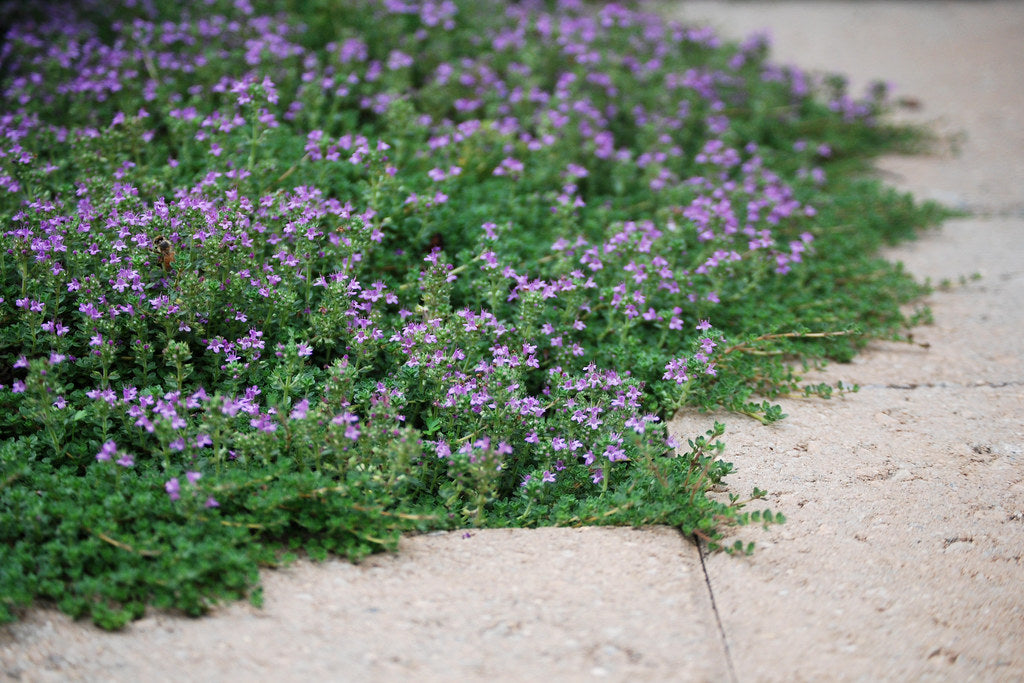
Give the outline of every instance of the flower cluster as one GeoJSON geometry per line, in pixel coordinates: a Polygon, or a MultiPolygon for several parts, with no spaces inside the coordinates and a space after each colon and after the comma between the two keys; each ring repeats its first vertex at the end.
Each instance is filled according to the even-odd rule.
{"type": "Polygon", "coordinates": [[[160,470],[169,497],[180,498],[182,467],[189,485],[228,468],[287,462],[340,480],[356,471],[423,496],[439,495],[452,509],[475,499],[474,516],[501,498],[604,492],[633,462],[665,455],[664,415],[735,369],[715,357],[752,289],[788,277],[814,251],[817,212],[810,200],[828,179],[821,165],[834,154],[829,142],[787,125],[797,110],[817,107],[830,125],[870,126],[881,101],[854,101],[837,90],[821,105],[808,75],[767,63],[763,39],[724,47],[710,31],[671,23],[612,4],[593,10],[567,0],[550,12],[529,3],[388,2],[357,3],[341,13],[346,32],[260,13],[247,2],[152,8],[132,3],[108,19],[63,8],[47,19],[12,26],[0,56],[6,66],[0,122],[1,316],[4,408],[23,417],[0,426],[4,440],[21,438],[42,421],[56,450],[160,470]],[[65,411],[90,428],[76,431],[47,411],[65,411]],[[754,109],[780,113],[754,123],[745,114],[754,109]],[[64,356],[76,361],[51,372],[64,356]]]}

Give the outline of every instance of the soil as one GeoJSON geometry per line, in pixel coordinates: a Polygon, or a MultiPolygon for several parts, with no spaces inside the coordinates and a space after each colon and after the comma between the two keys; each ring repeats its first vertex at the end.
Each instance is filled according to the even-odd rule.
{"type": "Polygon", "coordinates": [[[674,530],[605,528],[473,531],[404,538],[398,555],[375,557],[361,564],[304,562],[263,575],[265,606],[225,605],[200,620],[156,612],[112,635],[48,609],[33,608],[23,621],[0,628],[0,678],[25,681],[443,680],[1007,680],[1024,680],[1024,261],[1024,97],[1019,75],[1024,58],[1024,4],[1009,2],[694,2],[664,7],[684,19],[709,21],[731,38],[769,27],[777,60],[849,75],[857,87],[883,77],[911,104],[900,116],[932,124],[943,136],[932,155],[881,160],[879,170],[893,185],[973,212],[886,254],[920,277],[952,283],[927,298],[936,323],[914,330],[914,344],[877,343],[849,364],[833,366],[807,379],[860,385],[859,391],[828,400],[784,399],[787,420],[769,427],[736,416],[680,415],[671,426],[680,436],[704,432],[715,418],[727,422],[727,456],[738,468],[728,479],[732,491],[747,493],[755,486],[769,491],[765,504],[789,518],[781,527],[741,529],[737,536],[759,546],[749,559],[706,553],[674,530]]]}

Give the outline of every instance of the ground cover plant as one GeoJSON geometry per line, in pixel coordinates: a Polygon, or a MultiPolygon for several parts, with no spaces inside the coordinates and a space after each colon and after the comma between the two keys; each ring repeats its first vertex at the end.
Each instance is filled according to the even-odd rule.
{"type": "Polygon", "coordinates": [[[822,79],[770,62],[766,38],[724,44],[713,33],[612,4],[406,0],[124,2],[2,6],[6,33],[0,60],[0,621],[41,599],[115,629],[153,605],[199,615],[218,598],[259,597],[257,567],[287,562],[296,552],[357,558],[394,546],[400,532],[476,525],[671,524],[714,544],[728,525],[777,521],[772,511],[750,511],[746,494],[712,494],[732,468],[722,457],[724,425],[689,443],[673,443],[665,426],[675,410],[723,408],[767,422],[783,417],[774,400],[786,394],[829,396],[834,387],[802,385],[800,371],[825,360],[848,360],[869,337],[898,338],[922,316],[901,313],[924,289],[875,251],[944,216],[864,176],[866,158],[920,142],[921,134],[880,122],[889,103],[884,86],[852,98],[840,77],[822,79]]]}

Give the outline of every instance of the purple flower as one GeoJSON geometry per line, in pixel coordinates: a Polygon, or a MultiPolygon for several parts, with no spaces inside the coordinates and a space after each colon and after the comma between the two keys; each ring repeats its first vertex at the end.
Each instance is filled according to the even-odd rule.
{"type": "Polygon", "coordinates": [[[189,397],[185,405],[189,408],[197,408],[201,406],[201,401],[206,400],[209,398],[206,393],[204,388],[201,387],[189,397]]]}
{"type": "Polygon", "coordinates": [[[524,164],[519,160],[510,157],[501,161],[497,168],[493,171],[493,175],[497,176],[510,175],[514,177],[521,173],[524,169],[524,164]]]}
{"type": "Polygon", "coordinates": [[[556,481],[556,476],[548,470],[544,470],[542,477],[542,482],[552,483],[556,481]]]}
{"type": "Polygon", "coordinates": [[[257,417],[250,420],[250,425],[266,433],[272,433],[276,431],[278,427],[277,423],[273,421],[271,413],[259,413],[257,417]]]}
{"type": "Polygon", "coordinates": [[[201,472],[193,471],[186,472],[186,477],[189,483],[194,486],[202,476],[201,472]]]}
{"type": "Polygon", "coordinates": [[[662,379],[668,380],[670,379],[675,380],[677,384],[683,384],[688,381],[686,359],[680,358],[669,361],[666,365],[662,379]]]}
{"type": "Polygon", "coordinates": [[[109,388],[102,390],[96,389],[86,392],[87,397],[94,400],[102,400],[111,406],[115,405],[117,401],[116,394],[109,388]]]}
{"type": "Polygon", "coordinates": [[[605,450],[604,455],[612,462],[627,460],[628,458],[623,449],[611,443],[605,450]]]}
{"type": "Polygon", "coordinates": [[[117,447],[115,442],[109,440],[102,445],[100,450],[95,457],[97,461],[109,461],[112,456],[116,454],[117,447]]]}
{"type": "Polygon", "coordinates": [[[209,496],[205,504],[205,508],[212,508],[219,507],[218,501],[212,496],[209,496]]]}
{"type": "Polygon", "coordinates": [[[298,403],[294,407],[290,414],[290,419],[295,420],[300,420],[305,418],[307,414],[309,406],[309,400],[304,398],[298,403]]]}
{"type": "Polygon", "coordinates": [[[135,464],[132,456],[128,453],[124,453],[121,458],[116,461],[116,464],[122,467],[126,468],[131,467],[135,464]]]}
{"type": "Polygon", "coordinates": [[[180,484],[178,478],[172,478],[165,483],[165,490],[172,501],[177,501],[180,497],[180,484]]]}

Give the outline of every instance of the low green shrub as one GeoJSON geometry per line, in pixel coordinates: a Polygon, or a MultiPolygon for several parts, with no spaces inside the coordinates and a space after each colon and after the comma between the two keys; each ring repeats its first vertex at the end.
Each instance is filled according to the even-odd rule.
{"type": "Polygon", "coordinates": [[[917,204],[863,174],[871,156],[920,144],[921,132],[884,125],[885,89],[854,100],[837,78],[823,81],[768,61],[765,40],[721,43],[711,32],[610,5],[411,1],[275,2],[107,3],[4,8],[0,168],[0,621],[40,598],[113,629],[140,615],[147,604],[201,614],[216,599],[257,596],[258,566],[335,553],[354,559],[394,546],[401,532],[478,525],[671,524],[716,544],[729,525],[780,522],[781,515],[745,509],[750,500],[709,495],[733,467],[721,458],[723,425],[686,445],[668,439],[665,422],[678,408],[725,409],[769,422],[783,417],[775,399],[788,393],[828,396],[835,388],[800,384],[808,365],[850,358],[870,337],[897,337],[927,312],[907,317],[900,310],[924,291],[899,267],[876,257],[877,249],[945,216],[938,206],[917,204]]]}

